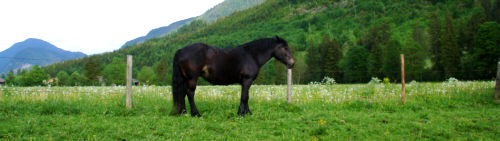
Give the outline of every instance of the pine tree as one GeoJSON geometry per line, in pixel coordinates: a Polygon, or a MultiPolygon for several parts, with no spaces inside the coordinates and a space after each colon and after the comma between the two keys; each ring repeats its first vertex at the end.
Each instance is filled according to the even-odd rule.
{"type": "Polygon", "coordinates": [[[459,46],[458,46],[456,30],[450,13],[447,13],[444,27],[443,28],[443,33],[441,37],[442,52],[441,57],[445,78],[454,77],[458,74],[460,59],[460,54],[461,50],[459,46]]]}
{"type": "Polygon", "coordinates": [[[307,50],[307,60],[306,60],[308,67],[307,66],[308,73],[307,77],[308,82],[316,81],[320,81],[321,77],[321,76],[320,57],[318,49],[318,47],[312,46],[310,46],[307,50]]]}
{"type": "Polygon", "coordinates": [[[423,25],[419,24],[421,23],[417,21],[413,26],[412,35],[412,39],[422,47],[426,53],[429,51],[430,47],[429,36],[425,30],[423,25]]]}
{"type": "Polygon", "coordinates": [[[157,79],[158,83],[156,84],[164,84],[166,83],[167,73],[168,72],[167,67],[168,66],[166,60],[164,59],[160,59],[160,61],[154,65],[154,71],[157,77],[157,79]]]}
{"type": "Polygon", "coordinates": [[[496,76],[495,71],[496,73],[497,62],[500,61],[500,24],[493,22],[486,22],[481,24],[476,36],[475,37],[474,58],[474,64],[476,69],[478,73],[479,79],[490,79],[496,76]]]}
{"type": "Polygon", "coordinates": [[[386,77],[387,77],[391,80],[400,80],[401,76],[399,69],[400,71],[401,62],[400,64],[401,45],[399,41],[395,40],[390,40],[383,48],[383,57],[382,70],[385,76],[386,77]]]}
{"type": "Polygon", "coordinates": [[[460,29],[459,40],[459,44],[462,48],[463,52],[462,50],[460,61],[460,69],[461,71],[459,79],[471,80],[472,79],[477,78],[479,77],[477,76],[481,74],[474,70],[476,70],[475,66],[470,64],[475,64],[475,59],[474,61],[473,56],[474,52],[473,52],[475,45],[474,44],[475,37],[480,25],[486,21],[486,17],[485,12],[483,7],[477,4],[475,8],[474,6],[473,12],[471,16],[468,20],[460,29]]]}
{"type": "Polygon", "coordinates": [[[343,65],[344,77],[343,77],[346,82],[368,82],[370,76],[366,74],[367,67],[367,63],[366,61],[368,56],[368,52],[364,47],[360,46],[353,46],[347,51],[343,65]]]}
{"type": "Polygon", "coordinates": [[[500,23],[500,0],[495,0],[493,5],[492,12],[492,18],[498,23],[500,23]]]}
{"type": "Polygon", "coordinates": [[[342,49],[336,38],[332,39],[334,40],[328,40],[328,47],[326,51],[326,55],[323,59],[325,76],[327,76],[331,78],[339,79],[341,76],[340,77],[341,71],[339,65],[339,63],[343,56],[342,49]]]}
{"type": "Polygon", "coordinates": [[[326,75],[326,59],[328,55],[328,49],[329,49],[331,45],[330,42],[330,38],[328,34],[325,34],[321,42],[318,46],[317,48],[319,55],[319,59],[317,63],[319,66],[320,71],[319,74],[319,78],[321,79],[325,77],[326,75]]]}
{"type": "Polygon", "coordinates": [[[479,6],[475,8],[474,11],[472,15],[467,22],[466,26],[465,27],[462,39],[462,44],[460,44],[464,47],[464,51],[466,51],[471,52],[474,45],[474,41],[475,35],[478,30],[480,25],[485,22],[486,22],[486,16],[484,10],[481,6],[479,6]]]}
{"type": "Polygon", "coordinates": [[[407,81],[415,80],[417,81],[421,81],[423,77],[424,68],[425,54],[423,47],[418,43],[414,41],[410,41],[405,44],[404,52],[405,56],[405,68],[406,72],[405,76],[407,81]]]}
{"type": "Polygon", "coordinates": [[[93,84],[91,85],[95,85],[97,81],[99,76],[100,76],[101,70],[99,61],[97,61],[94,57],[90,57],[86,63],[85,62],[84,67],[83,69],[85,77],[93,84]]]}
{"type": "Polygon", "coordinates": [[[369,53],[367,61],[368,61],[368,70],[372,76],[377,77],[383,77],[382,70],[381,71],[383,59],[382,52],[382,46],[386,44],[389,40],[391,35],[390,33],[391,31],[390,27],[387,23],[383,23],[372,28],[370,30],[361,42],[362,45],[364,45],[366,49],[369,53]]]}
{"type": "Polygon", "coordinates": [[[431,48],[430,48],[432,56],[431,57],[431,61],[434,63],[432,67],[434,79],[438,80],[442,80],[443,78],[444,71],[443,66],[441,60],[441,40],[440,42],[442,31],[441,22],[439,18],[435,12],[430,15],[430,22],[428,23],[429,29],[428,33],[430,34],[430,42],[431,48]]]}

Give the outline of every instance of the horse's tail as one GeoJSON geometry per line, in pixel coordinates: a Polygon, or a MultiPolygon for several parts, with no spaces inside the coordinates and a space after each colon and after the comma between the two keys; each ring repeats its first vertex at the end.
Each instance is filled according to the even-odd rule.
{"type": "Polygon", "coordinates": [[[173,100],[173,109],[171,114],[176,115],[185,112],[185,97],[188,89],[187,84],[186,78],[183,77],[179,63],[179,52],[178,50],[175,54],[173,64],[172,86],[173,100]]]}

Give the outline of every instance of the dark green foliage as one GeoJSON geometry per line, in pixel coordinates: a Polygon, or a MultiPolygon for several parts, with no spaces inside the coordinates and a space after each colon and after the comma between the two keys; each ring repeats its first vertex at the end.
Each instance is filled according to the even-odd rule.
{"type": "Polygon", "coordinates": [[[431,57],[432,62],[434,63],[432,67],[433,73],[432,75],[437,79],[435,80],[440,80],[444,78],[443,74],[444,71],[443,66],[441,60],[441,40],[440,42],[442,32],[442,28],[441,21],[435,12],[433,12],[430,16],[430,20],[428,24],[429,29],[430,41],[431,47],[430,48],[432,56],[431,57]]]}
{"type": "Polygon", "coordinates": [[[469,19],[465,25],[465,27],[461,28],[461,34],[460,41],[459,41],[461,46],[462,46],[464,51],[471,52],[473,47],[474,47],[474,40],[477,30],[478,32],[479,26],[479,25],[485,22],[486,20],[486,16],[484,10],[481,6],[476,6],[478,7],[475,7],[471,17],[469,19]]]}
{"type": "Polygon", "coordinates": [[[108,84],[124,85],[125,84],[126,70],[126,65],[124,60],[119,58],[115,57],[111,63],[112,64],[107,65],[103,71],[103,73],[102,71],[104,77],[107,81],[108,84]]]}
{"type": "Polygon", "coordinates": [[[447,13],[445,20],[445,23],[443,28],[443,32],[441,36],[441,61],[443,66],[444,74],[445,78],[453,77],[457,77],[460,61],[460,53],[461,51],[457,41],[457,33],[450,13],[447,13]]]}
{"type": "Polygon", "coordinates": [[[287,84],[287,69],[286,65],[285,65],[279,61],[278,60],[274,60],[273,63],[274,69],[275,67],[276,75],[274,76],[275,78],[275,83],[273,84],[287,84]]]}
{"type": "Polygon", "coordinates": [[[259,72],[259,74],[254,82],[258,84],[265,84],[270,85],[268,84],[273,84],[277,81],[274,80],[277,78],[273,77],[277,75],[276,69],[275,71],[274,63],[272,63],[276,60],[272,59],[273,60],[269,61],[261,67],[261,69],[259,72]]]}
{"type": "Polygon", "coordinates": [[[426,55],[429,54],[429,38],[424,29],[422,25],[418,22],[413,25],[412,38],[412,40],[406,42],[405,49],[403,52],[405,53],[405,60],[407,60],[405,64],[405,70],[407,70],[406,74],[406,80],[410,81],[413,80],[420,81],[424,80],[426,75],[426,71],[430,71],[430,66],[426,67],[425,61],[429,59],[431,59],[426,55]]]}
{"type": "Polygon", "coordinates": [[[307,69],[307,65],[305,61],[307,59],[304,59],[306,54],[303,52],[297,53],[292,49],[291,51],[296,53],[294,56],[294,57],[296,61],[293,69],[292,70],[292,75],[293,83],[296,84],[302,84],[306,83],[306,77],[308,73],[307,69]]]}
{"type": "Polygon", "coordinates": [[[70,75],[71,85],[72,86],[80,86],[84,84],[86,80],[86,78],[85,77],[80,75],[76,70],[75,72],[74,72],[70,75]]]}
{"type": "Polygon", "coordinates": [[[382,46],[389,40],[391,36],[390,32],[390,26],[386,23],[382,23],[384,24],[378,25],[376,26],[371,29],[370,30],[361,41],[361,44],[369,51],[368,62],[368,72],[369,70],[371,76],[378,77],[380,78],[383,77],[382,68],[383,57],[382,54],[382,46]]]}
{"type": "Polygon", "coordinates": [[[368,81],[370,77],[368,73],[364,70],[367,70],[367,64],[368,52],[364,47],[360,46],[354,46],[348,50],[345,57],[343,58],[345,59],[343,65],[344,77],[343,77],[346,82],[368,82],[368,81]]]}
{"type": "Polygon", "coordinates": [[[500,18],[499,20],[500,14],[500,0],[479,0],[480,5],[484,8],[486,13],[486,17],[488,21],[493,21],[500,22],[500,18]]]}
{"type": "Polygon", "coordinates": [[[101,68],[100,63],[94,58],[89,58],[89,59],[84,65],[83,70],[85,77],[89,80],[92,85],[96,85],[98,80],[99,75],[100,77],[101,68]]]}
{"type": "Polygon", "coordinates": [[[401,50],[402,46],[400,42],[396,40],[391,40],[384,46],[383,47],[383,55],[382,70],[384,73],[384,78],[388,76],[389,80],[395,81],[401,79],[401,74],[399,70],[401,66],[400,59],[401,50]]]}
{"type": "Polygon", "coordinates": [[[330,39],[327,35],[323,41],[322,44],[325,44],[322,47],[320,43],[320,49],[321,48],[326,48],[324,52],[324,56],[322,56],[322,59],[324,76],[327,76],[331,78],[339,79],[341,76],[341,70],[339,66],[339,63],[343,56],[342,51],[342,49],[336,38],[332,39],[330,39]],[[327,42],[325,43],[323,43],[323,42],[327,42]]]}
{"type": "Polygon", "coordinates": [[[57,73],[57,81],[58,79],[57,85],[62,86],[67,86],[71,85],[71,79],[67,72],[63,71],[61,71],[57,73]]]}
{"type": "Polygon", "coordinates": [[[157,82],[156,83],[160,85],[165,84],[166,84],[167,74],[168,72],[167,67],[169,66],[166,61],[166,59],[160,59],[160,61],[156,63],[155,62],[154,69],[154,73],[156,74],[156,78],[157,82]]]}
{"type": "Polygon", "coordinates": [[[497,21],[495,22],[500,23],[500,0],[495,0],[493,6],[493,8],[491,12],[492,20],[497,21]]]}
{"type": "Polygon", "coordinates": [[[6,76],[5,79],[5,83],[9,85],[14,85],[15,83],[15,76],[13,72],[14,71],[9,71],[6,76]]]}
{"type": "Polygon", "coordinates": [[[423,47],[419,44],[415,42],[411,41],[405,44],[404,52],[405,54],[405,73],[406,81],[410,82],[411,80],[421,81],[424,75],[424,69],[425,53],[423,47]]]}
{"type": "Polygon", "coordinates": [[[476,63],[473,57],[473,51],[475,46],[474,41],[476,37],[475,37],[480,25],[486,21],[486,15],[483,7],[479,5],[475,5],[477,6],[473,9],[471,17],[468,19],[466,23],[462,24],[462,28],[461,26],[460,31],[458,42],[462,49],[462,53],[461,54],[462,56],[460,62],[461,62],[460,67],[461,70],[460,74],[460,78],[462,79],[466,79],[468,80],[478,78],[480,73],[477,72],[477,69],[475,65],[476,63]]]}
{"type": "Polygon", "coordinates": [[[418,44],[424,48],[423,52],[428,53],[430,52],[430,46],[431,46],[429,38],[430,38],[429,35],[425,29],[425,26],[420,23],[422,22],[417,21],[413,26],[412,34],[412,38],[414,42],[418,43],[418,44]]]}
{"type": "Polygon", "coordinates": [[[153,82],[156,77],[156,75],[154,71],[151,67],[145,66],[143,67],[142,67],[139,73],[137,79],[138,77],[138,79],[141,83],[150,84],[153,82]]]}
{"type": "Polygon", "coordinates": [[[308,78],[307,80],[308,82],[317,81],[319,82],[321,79],[321,57],[318,47],[312,46],[307,49],[307,58],[306,62],[308,67],[307,68],[308,72],[306,77],[308,78]]]}
{"type": "Polygon", "coordinates": [[[497,67],[497,62],[500,61],[500,25],[495,22],[487,22],[482,24],[481,24],[476,36],[475,37],[475,48],[473,49],[474,55],[473,53],[474,60],[475,58],[474,64],[478,70],[477,72],[480,79],[488,79],[493,78],[497,75],[495,74],[497,67]]]}
{"type": "Polygon", "coordinates": [[[29,71],[23,78],[22,81],[23,81],[22,84],[26,86],[38,86],[45,85],[44,80],[46,83],[50,77],[49,75],[45,73],[45,71],[41,69],[37,66],[33,66],[29,71]]]}

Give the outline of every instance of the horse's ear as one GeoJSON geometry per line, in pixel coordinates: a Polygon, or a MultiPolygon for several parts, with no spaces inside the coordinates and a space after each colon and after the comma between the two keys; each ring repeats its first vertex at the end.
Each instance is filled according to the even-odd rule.
{"type": "Polygon", "coordinates": [[[282,42],[282,40],[277,34],[276,37],[275,37],[278,42],[282,42]]]}

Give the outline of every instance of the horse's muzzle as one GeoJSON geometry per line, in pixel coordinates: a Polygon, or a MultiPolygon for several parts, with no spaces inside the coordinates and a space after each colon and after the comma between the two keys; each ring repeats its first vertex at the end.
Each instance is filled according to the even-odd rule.
{"type": "Polygon", "coordinates": [[[295,63],[295,62],[294,58],[290,58],[288,61],[287,66],[289,69],[293,68],[293,67],[295,63]]]}

